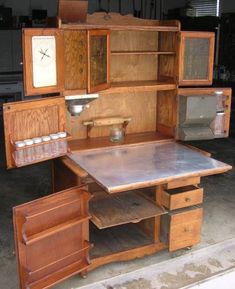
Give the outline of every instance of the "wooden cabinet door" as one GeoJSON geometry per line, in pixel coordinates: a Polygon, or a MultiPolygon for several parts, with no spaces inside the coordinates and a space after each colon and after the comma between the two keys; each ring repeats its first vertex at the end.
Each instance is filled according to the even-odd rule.
{"type": "Polygon", "coordinates": [[[36,289],[49,288],[63,280],[80,272],[84,273],[89,265],[88,256],[90,247],[89,240],[89,225],[88,202],[90,198],[90,194],[83,189],[76,187],[71,189],[60,192],[13,208],[14,233],[20,285],[21,289],[29,288],[36,289]]]}
{"type": "Polygon", "coordinates": [[[186,86],[211,85],[213,80],[213,73],[214,53],[214,49],[215,37],[214,33],[210,32],[192,32],[187,31],[181,32],[180,43],[180,48],[179,71],[179,85],[186,86]]]}
{"type": "MultiPolygon", "coordinates": [[[[46,154],[42,153],[42,156],[37,159],[35,155],[32,156],[32,162],[26,160],[27,158],[29,148],[24,148],[23,158],[25,158],[25,162],[21,165],[17,165],[16,158],[16,153],[15,142],[38,137],[46,136],[57,133],[61,131],[65,131],[66,118],[65,103],[64,97],[50,97],[52,98],[47,98],[30,101],[7,103],[3,105],[4,130],[5,134],[5,146],[7,166],[7,169],[28,165],[67,154],[65,153],[55,156],[51,155],[51,157],[46,154]]],[[[30,153],[34,153],[35,146],[29,149],[34,149],[30,153]]],[[[45,147],[42,148],[44,151],[45,147]]]]}
{"type": "Polygon", "coordinates": [[[60,92],[63,90],[64,63],[63,44],[63,35],[62,31],[58,29],[53,29],[48,28],[44,29],[23,29],[23,59],[24,77],[24,81],[25,95],[34,95],[51,93],[60,92]]]}
{"type": "Polygon", "coordinates": [[[88,93],[96,92],[102,90],[107,89],[110,85],[110,31],[106,30],[89,30],[88,33],[88,93]]]}

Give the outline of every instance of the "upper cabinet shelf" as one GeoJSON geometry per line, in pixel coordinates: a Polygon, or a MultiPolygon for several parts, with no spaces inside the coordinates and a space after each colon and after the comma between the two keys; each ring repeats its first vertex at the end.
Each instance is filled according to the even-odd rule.
{"type": "Polygon", "coordinates": [[[111,55],[175,55],[176,53],[177,52],[165,51],[113,51],[112,50],[111,55]]]}
{"type": "Polygon", "coordinates": [[[138,92],[151,91],[172,90],[177,88],[177,84],[172,80],[168,79],[170,80],[159,81],[155,80],[146,81],[148,80],[142,81],[134,81],[112,82],[110,88],[109,88],[100,92],[100,94],[123,93],[130,92],[138,92]]]}

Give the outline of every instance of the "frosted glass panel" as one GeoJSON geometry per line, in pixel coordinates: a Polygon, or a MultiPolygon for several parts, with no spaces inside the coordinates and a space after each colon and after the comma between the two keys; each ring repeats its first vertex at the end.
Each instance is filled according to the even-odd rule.
{"type": "Polygon", "coordinates": [[[184,65],[184,80],[193,80],[208,79],[208,68],[210,41],[208,38],[186,38],[185,41],[184,65]]]}

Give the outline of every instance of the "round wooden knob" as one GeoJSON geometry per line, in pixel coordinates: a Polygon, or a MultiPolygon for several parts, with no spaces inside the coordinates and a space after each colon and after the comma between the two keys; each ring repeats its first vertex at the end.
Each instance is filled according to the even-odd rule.
{"type": "Polygon", "coordinates": [[[190,202],[192,200],[190,198],[186,197],[185,200],[186,202],[190,202]]]}

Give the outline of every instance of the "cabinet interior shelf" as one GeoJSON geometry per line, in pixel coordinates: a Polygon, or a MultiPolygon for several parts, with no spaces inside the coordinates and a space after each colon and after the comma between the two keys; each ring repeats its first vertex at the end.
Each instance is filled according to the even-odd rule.
{"type": "Polygon", "coordinates": [[[155,51],[113,51],[112,50],[111,55],[174,55],[177,53],[173,52],[155,51]]]}
{"type": "Polygon", "coordinates": [[[92,217],[91,220],[99,229],[102,229],[120,225],[130,223],[137,223],[142,220],[154,217],[165,214],[167,212],[162,208],[160,207],[151,200],[147,199],[145,195],[140,191],[132,191],[119,194],[110,195],[103,191],[95,193],[95,197],[90,201],[90,213],[92,217]]]}
{"type": "Polygon", "coordinates": [[[29,236],[25,236],[24,239],[25,244],[28,245],[34,244],[34,243],[46,238],[50,237],[50,236],[70,228],[78,225],[81,223],[86,221],[90,219],[90,216],[81,216],[83,217],[79,217],[58,225],[36,234],[29,236]]]}
{"type": "Polygon", "coordinates": [[[143,81],[135,81],[119,82],[115,82],[111,83],[111,87],[107,89],[100,92],[100,94],[120,93],[131,92],[152,91],[172,90],[177,88],[177,86],[175,82],[171,79],[172,80],[168,79],[160,81],[155,80],[143,81]]]}
{"type": "Polygon", "coordinates": [[[98,258],[112,255],[116,253],[125,252],[134,249],[153,244],[152,238],[148,236],[139,228],[137,224],[128,224],[106,229],[100,230],[91,224],[90,229],[90,240],[94,245],[90,252],[90,257],[92,260],[98,258]]]}

